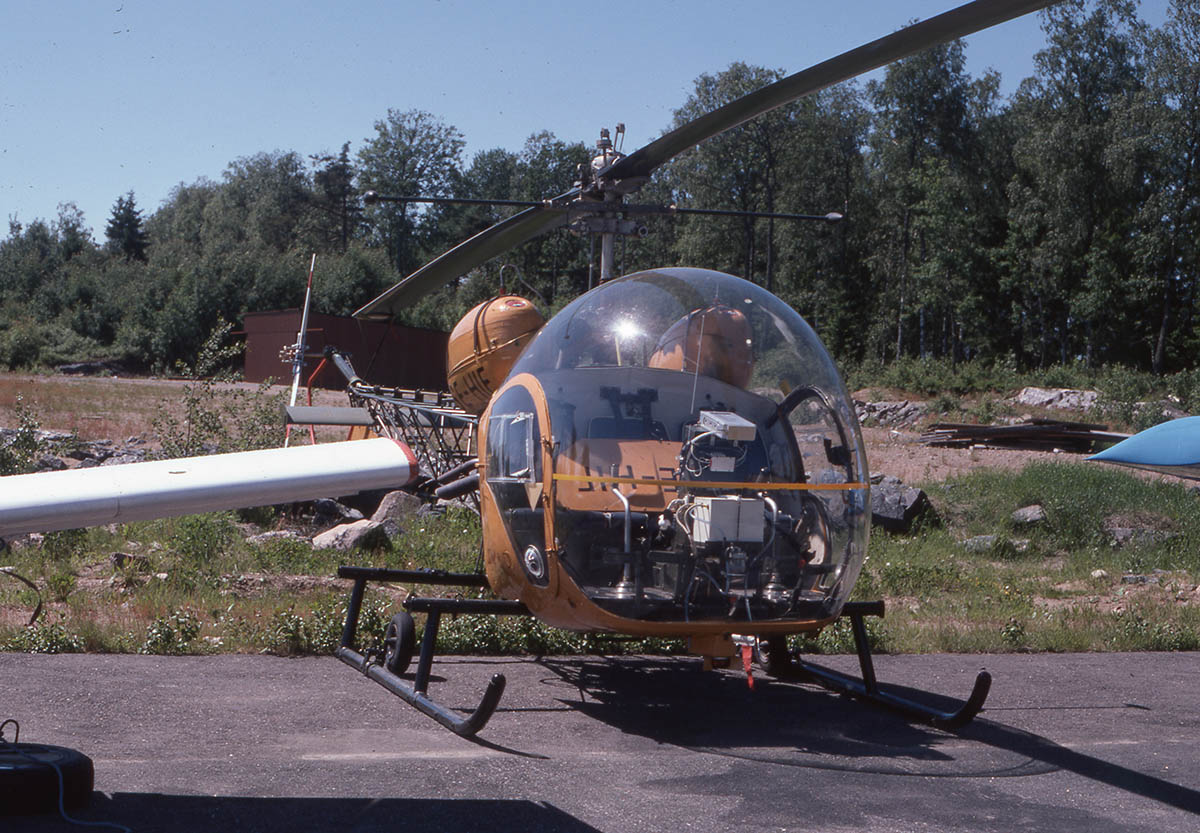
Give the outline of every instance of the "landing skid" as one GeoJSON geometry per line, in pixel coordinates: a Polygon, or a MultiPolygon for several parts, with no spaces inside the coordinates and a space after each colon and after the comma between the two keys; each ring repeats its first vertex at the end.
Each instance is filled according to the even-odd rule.
{"type": "MultiPolygon", "coordinates": [[[[337,576],[354,580],[337,657],[461,737],[472,737],[486,726],[504,692],[506,680],[503,674],[493,675],[476,709],[465,717],[429,697],[428,688],[441,614],[529,615],[527,607],[516,601],[409,597],[388,630],[386,650],[361,653],[353,648],[365,589],[369,581],[398,582],[448,586],[487,587],[484,575],[428,570],[400,570],[342,566],[337,576]],[[413,654],[415,636],[410,613],[426,613],[416,671],[411,682],[403,678],[413,654]]],[[[978,673],[971,695],[959,708],[949,711],[939,710],[880,689],[877,681],[863,617],[884,615],[883,601],[846,603],[841,614],[850,619],[862,675],[861,680],[790,656],[784,668],[771,668],[771,675],[789,678],[802,676],[834,691],[889,708],[911,719],[953,732],[965,726],[979,713],[989,693],[991,677],[986,671],[978,673]]]]}
{"type": "Polygon", "coordinates": [[[977,675],[970,697],[957,709],[945,712],[880,689],[877,682],[863,616],[883,616],[884,606],[882,601],[869,602],[852,602],[845,605],[841,614],[850,619],[862,676],[858,679],[797,659],[790,671],[810,678],[827,689],[861,699],[896,711],[911,719],[948,731],[955,731],[967,725],[981,710],[990,690],[991,675],[983,670],[977,675]]]}
{"type": "Polygon", "coordinates": [[[404,602],[405,616],[412,612],[424,612],[427,618],[422,636],[416,672],[411,683],[400,676],[406,670],[412,651],[413,630],[400,628],[393,638],[393,629],[389,627],[389,638],[395,640],[382,655],[372,650],[363,655],[353,648],[366,584],[370,581],[402,582],[452,586],[487,587],[486,577],[475,574],[451,573],[438,570],[397,570],[343,566],[338,569],[338,577],[354,579],[340,645],[335,653],[337,657],[459,736],[471,738],[485,726],[495,710],[504,691],[506,680],[503,674],[493,675],[479,704],[471,714],[465,717],[432,699],[427,692],[441,613],[525,615],[529,612],[522,603],[509,601],[410,597],[404,602]],[[397,655],[406,657],[397,662],[397,655]]]}

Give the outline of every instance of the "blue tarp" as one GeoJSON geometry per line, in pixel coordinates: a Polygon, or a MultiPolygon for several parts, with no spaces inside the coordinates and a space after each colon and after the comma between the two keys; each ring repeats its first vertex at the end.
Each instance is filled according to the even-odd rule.
{"type": "Polygon", "coordinates": [[[1091,456],[1087,459],[1145,469],[1187,478],[1200,479],[1200,417],[1186,417],[1158,425],[1134,435],[1101,452],[1091,456]]]}

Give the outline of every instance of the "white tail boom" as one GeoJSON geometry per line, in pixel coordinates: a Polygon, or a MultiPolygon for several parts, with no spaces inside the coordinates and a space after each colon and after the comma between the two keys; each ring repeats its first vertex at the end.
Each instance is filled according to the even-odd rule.
{"type": "Polygon", "coordinates": [[[273,449],[4,477],[0,478],[0,537],[256,506],[354,494],[364,490],[402,487],[415,479],[419,468],[410,448],[392,439],[379,438],[299,447],[273,449]]]}

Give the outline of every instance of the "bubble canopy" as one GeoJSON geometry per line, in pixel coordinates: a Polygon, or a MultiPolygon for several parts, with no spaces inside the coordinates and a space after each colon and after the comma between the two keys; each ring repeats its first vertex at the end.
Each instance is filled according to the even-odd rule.
{"type": "Polygon", "coordinates": [[[866,465],[854,410],[835,366],[811,327],[778,297],[743,279],[707,270],[672,268],[637,273],[608,282],[575,300],[552,318],[525,350],[488,412],[486,481],[501,511],[516,519],[530,507],[525,490],[511,488],[522,481],[544,481],[554,494],[552,523],[512,524],[515,551],[526,553],[525,571],[532,582],[547,581],[546,531],[551,529],[558,564],[592,602],[621,617],[665,622],[739,621],[746,632],[775,623],[836,617],[859,573],[867,545],[869,514],[866,465]],[[544,444],[550,449],[545,472],[536,450],[544,444]],[[537,424],[537,411],[548,415],[548,424],[537,424]]]}

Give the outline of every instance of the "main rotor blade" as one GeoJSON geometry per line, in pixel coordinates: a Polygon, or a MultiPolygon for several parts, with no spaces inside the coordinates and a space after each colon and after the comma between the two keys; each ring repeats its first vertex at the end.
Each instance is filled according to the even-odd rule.
{"type": "Polygon", "coordinates": [[[796,73],[731,102],[674,130],[598,172],[598,178],[614,180],[649,176],[656,168],[687,149],[771,110],[932,46],[965,36],[1051,5],[1059,0],[977,0],[903,29],[796,73]]]}
{"type": "Polygon", "coordinates": [[[355,312],[356,318],[385,318],[393,316],[405,306],[415,304],[425,295],[455,280],[472,269],[516,246],[566,223],[568,211],[566,206],[548,203],[529,208],[482,231],[431,261],[355,312]]]}

